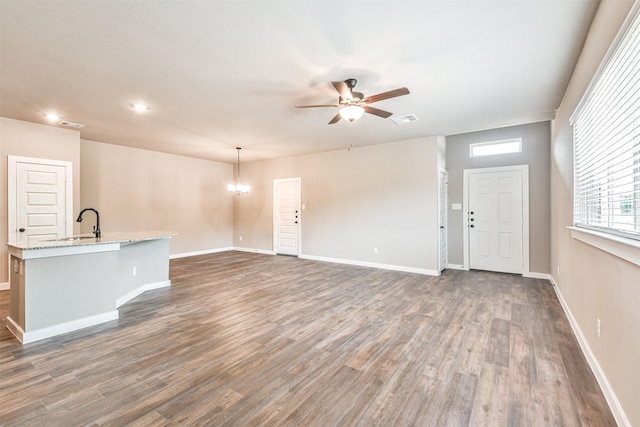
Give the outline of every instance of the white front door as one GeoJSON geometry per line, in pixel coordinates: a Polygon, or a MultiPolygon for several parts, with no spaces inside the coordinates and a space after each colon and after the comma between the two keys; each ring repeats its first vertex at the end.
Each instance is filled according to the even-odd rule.
{"type": "Polygon", "coordinates": [[[72,234],[73,203],[72,198],[72,162],[56,161],[9,156],[8,163],[8,199],[9,211],[8,238],[9,242],[25,242],[63,237],[72,234]]]}
{"type": "Polygon", "coordinates": [[[300,178],[274,180],[274,251],[278,254],[299,256],[299,237],[301,224],[300,201],[300,194],[301,182],[300,178]]]}
{"type": "Polygon", "coordinates": [[[521,170],[505,170],[492,172],[476,172],[468,174],[468,220],[469,268],[475,269],[514,273],[523,273],[523,178],[521,170]]]}
{"type": "Polygon", "coordinates": [[[448,259],[447,254],[448,249],[447,246],[447,172],[444,170],[440,170],[439,175],[439,271],[442,271],[447,268],[448,259]]]}

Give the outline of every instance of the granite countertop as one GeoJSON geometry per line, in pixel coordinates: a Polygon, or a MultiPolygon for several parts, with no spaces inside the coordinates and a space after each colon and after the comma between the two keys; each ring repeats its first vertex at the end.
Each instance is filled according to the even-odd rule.
{"type": "Polygon", "coordinates": [[[141,231],[139,232],[103,232],[100,238],[95,238],[92,233],[88,233],[50,240],[44,240],[28,242],[7,243],[7,247],[23,250],[31,250],[82,246],[118,243],[131,243],[148,240],[154,240],[170,238],[178,234],[170,231],[141,231]]]}

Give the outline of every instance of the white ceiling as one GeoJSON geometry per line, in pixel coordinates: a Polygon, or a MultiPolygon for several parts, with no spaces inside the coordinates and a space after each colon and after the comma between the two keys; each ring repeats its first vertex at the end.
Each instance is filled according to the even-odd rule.
{"type": "Polygon", "coordinates": [[[303,1],[23,1],[0,0],[1,49],[0,54],[0,116],[46,124],[43,114],[53,110],[67,120],[84,124],[81,138],[227,162],[236,162],[235,146],[242,146],[242,161],[275,158],[436,135],[445,135],[551,119],[558,107],[599,2],[582,0],[303,1]],[[334,108],[296,109],[294,105],[336,102],[337,94],[329,82],[357,78],[357,89],[367,95],[407,86],[412,94],[379,102],[373,106],[399,115],[416,114],[420,121],[399,125],[389,120],[367,114],[355,123],[326,124],[338,112],[334,108]],[[146,102],[151,110],[143,114],[135,113],[129,104],[138,101],[146,102]]]}

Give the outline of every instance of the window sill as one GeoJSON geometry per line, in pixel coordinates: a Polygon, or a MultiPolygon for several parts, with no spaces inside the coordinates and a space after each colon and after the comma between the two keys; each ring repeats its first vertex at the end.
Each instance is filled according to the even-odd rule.
{"type": "Polygon", "coordinates": [[[569,226],[572,238],[576,239],[604,251],[623,259],[640,267],[640,241],[577,227],[569,226]]]}

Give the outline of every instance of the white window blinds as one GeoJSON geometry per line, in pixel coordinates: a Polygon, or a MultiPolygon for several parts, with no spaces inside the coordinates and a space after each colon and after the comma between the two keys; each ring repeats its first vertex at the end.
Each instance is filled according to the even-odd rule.
{"type": "Polygon", "coordinates": [[[628,29],[591,85],[572,119],[574,138],[574,222],[576,226],[586,227],[640,240],[640,16],[637,12],[628,29]]]}

